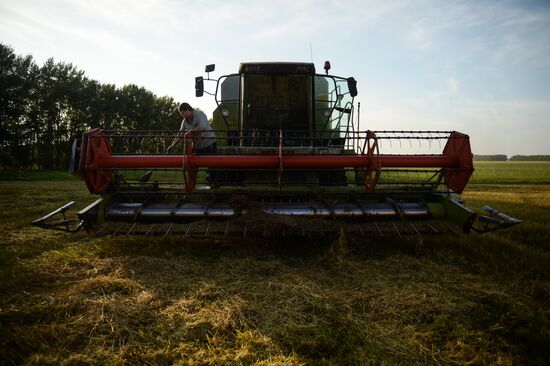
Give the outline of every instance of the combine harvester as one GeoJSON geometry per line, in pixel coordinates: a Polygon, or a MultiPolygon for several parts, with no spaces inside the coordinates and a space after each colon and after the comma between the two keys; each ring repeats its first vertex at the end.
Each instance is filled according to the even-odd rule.
{"type": "Polygon", "coordinates": [[[140,131],[126,132],[95,129],[74,141],[70,171],[83,179],[91,193],[100,195],[99,199],[78,213],[78,220],[67,219],[65,213],[75,202],[69,203],[33,223],[38,227],[77,232],[82,228],[92,235],[166,235],[170,234],[197,235],[311,235],[344,230],[366,235],[442,234],[474,231],[483,232],[511,226],[521,222],[489,207],[483,207],[491,216],[481,216],[465,206],[458,195],[463,192],[474,169],[468,135],[454,131],[358,131],[359,118],[353,101],[357,93],[355,79],[329,75],[330,63],[325,62],[325,75],[317,74],[311,63],[242,63],[237,74],[227,75],[215,80],[208,77],[215,65],[206,66],[207,78],[197,77],[195,86],[197,98],[206,93],[214,96],[217,104],[212,123],[217,139],[217,152],[212,155],[197,155],[194,146],[203,136],[188,131],[181,139],[178,152],[167,154],[166,147],[179,135],[165,131],[140,131]],[[437,149],[437,154],[398,154],[383,152],[414,147],[437,149]],[[204,82],[216,83],[215,94],[205,91],[204,82]]]}

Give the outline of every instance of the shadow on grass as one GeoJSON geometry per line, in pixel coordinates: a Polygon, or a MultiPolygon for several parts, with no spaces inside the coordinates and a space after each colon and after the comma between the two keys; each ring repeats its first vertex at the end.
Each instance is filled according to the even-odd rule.
{"type": "Polygon", "coordinates": [[[41,255],[28,256],[17,269],[22,279],[13,283],[16,294],[0,314],[4,361],[41,363],[84,362],[91,359],[97,362],[177,362],[184,359],[218,364],[265,362],[347,364],[387,362],[393,364],[467,362],[496,362],[498,357],[510,357],[515,361],[540,360],[545,356],[547,314],[522,303],[505,292],[497,296],[492,295],[493,280],[467,271],[458,262],[441,254],[441,245],[458,257],[465,238],[437,237],[443,244],[413,237],[402,239],[388,237],[376,240],[350,235],[336,235],[332,237],[255,239],[199,238],[92,238],[84,245],[70,243],[44,248],[41,255]],[[461,341],[464,347],[449,346],[461,341]],[[501,322],[511,323],[511,327],[503,327],[501,322]]]}

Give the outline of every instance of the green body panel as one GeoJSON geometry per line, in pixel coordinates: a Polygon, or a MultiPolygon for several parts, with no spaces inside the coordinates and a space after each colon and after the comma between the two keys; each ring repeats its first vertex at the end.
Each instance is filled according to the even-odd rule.
{"type": "Polygon", "coordinates": [[[448,195],[438,194],[439,200],[444,209],[444,213],[443,215],[440,208],[432,207],[428,206],[433,215],[442,216],[442,218],[462,228],[464,232],[468,232],[476,219],[477,213],[464,205],[457,195],[450,196],[448,195]]]}

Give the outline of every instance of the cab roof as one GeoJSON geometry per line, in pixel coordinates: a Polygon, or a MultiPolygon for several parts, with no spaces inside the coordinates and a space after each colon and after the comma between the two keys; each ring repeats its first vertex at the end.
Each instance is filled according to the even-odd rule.
{"type": "Polygon", "coordinates": [[[239,74],[252,75],[315,75],[315,68],[313,63],[300,63],[278,62],[249,62],[245,63],[241,63],[239,69],[239,74]]]}

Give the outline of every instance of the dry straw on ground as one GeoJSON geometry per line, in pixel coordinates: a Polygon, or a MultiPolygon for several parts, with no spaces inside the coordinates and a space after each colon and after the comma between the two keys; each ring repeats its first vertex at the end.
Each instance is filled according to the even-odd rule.
{"type": "Polygon", "coordinates": [[[549,356],[546,345],[550,343],[550,291],[549,248],[546,240],[550,235],[550,187],[516,187],[512,189],[473,188],[466,196],[474,204],[489,201],[529,222],[506,232],[483,236],[449,237],[371,238],[343,232],[330,237],[270,239],[182,238],[89,238],[82,233],[74,236],[28,228],[27,221],[73,195],[87,197],[83,191],[63,182],[45,182],[40,193],[33,184],[3,182],[1,188],[6,193],[0,201],[2,225],[0,301],[0,356],[4,363],[53,364],[141,363],[146,364],[249,364],[268,365],[335,364],[544,364],[549,356]],[[12,199],[22,203],[14,208],[12,199]],[[523,202],[538,202],[528,207],[523,202]]]}

